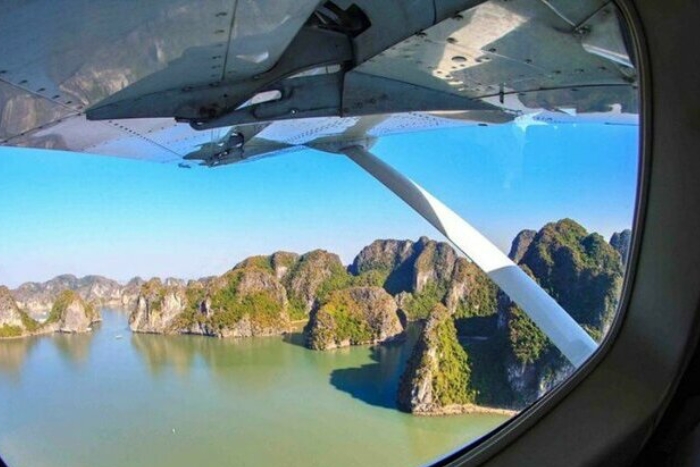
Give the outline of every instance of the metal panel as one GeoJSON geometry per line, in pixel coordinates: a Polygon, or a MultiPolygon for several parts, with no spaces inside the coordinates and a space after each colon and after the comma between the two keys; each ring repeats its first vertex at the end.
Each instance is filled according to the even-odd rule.
{"type": "Polygon", "coordinates": [[[522,0],[518,2],[487,2],[444,21],[397,44],[356,68],[352,73],[356,72],[386,77],[437,90],[471,98],[477,98],[503,92],[518,92],[559,87],[601,84],[626,84],[631,79],[608,61],[587,53],[570,25],[539,0],[522,0]]]}
{"type": "Polygon", "coordinates": [[[12,145],[14,137],[26,134],[37,128],[41,128],[52,123],[78,113],[63,105],[49,100],[38,94],[30,93],[21,88],[9,84],[0,80],[0,143],[12,145]]]}
{"type": "MultiPolygon", "coordinates": [[[[76,0],[63,1],[41,0],[32,2],[15,1],[3,2],[0,8],[0,41],[3,45],[0,67],[4,72],[3,78],[13,83],[25,81],[27,89],[35,90],[43,88],[47,96],[58,96],[57,100],[87,107],[124,88],[170,66],[185,57],[196,59],[188,66],[179,67],[158,86],[177,86],[195,83],[206,83],[220,78],[221,70],[212,78],[212,64],[203,65],[202,60],[214,61],[213,54],[205,53],[202,48],[217,47],[221,49],[220,56],[225,52],[234,4],[233,0],[158,0],[143,2],[132,2],[101,0],[87,2],[76,0]]],[[[223,57],[216,62],[223,65],[223,57]]]]}
{"type": "Polygon", "coordinates": [[[320,2],[320,0],[296,0],[292,2],[281,0],[238,0],[225,67],[225,80],[247,78],[268,70],[278,61],[299,30],[320,2]]]}

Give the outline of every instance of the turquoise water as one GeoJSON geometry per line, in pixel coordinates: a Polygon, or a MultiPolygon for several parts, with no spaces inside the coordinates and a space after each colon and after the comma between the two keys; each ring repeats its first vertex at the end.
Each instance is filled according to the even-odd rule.
{"type": "Polygon", "coordinates": [[[77,466],[101,467],[126,466],[172,467],[198,465],[371,466],[393,466],[422,465],[477,438],[506,420],[506,416],[485,414],[422,418],[396,411],[394,404],[396,387],[410,344],[342,349],[323,353],[302,348],[299,334],[282,337],[223,340],[190,336],[134,335],[128,331],[125,313],[103,310],[104,321],[91,335],[58,335],[0,342],[0,453],[10,467],[77,466]]]}

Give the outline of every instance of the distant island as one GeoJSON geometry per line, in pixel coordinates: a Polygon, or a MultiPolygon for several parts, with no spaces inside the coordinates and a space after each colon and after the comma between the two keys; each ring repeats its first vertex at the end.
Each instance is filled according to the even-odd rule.
{"type": "MultiPolygon", "coordinates": [[[[134,278],[125,285],[100,276],[59,276],[45,283],[26,283],[12,291],[0,286],[0,338],[15,338],[55,332],[89,332],[100,319],[99,308],[116,307],[129,309],[129,326],[134,333],[190,334],[223,338],[280,335],[290,332],[295,324],[304,326],[304,341],[307,348],[323,351],[346,346],[385,343],[404,339],[409,322],[422,327],[396,392],[399,409],[421,415],[433,415],[523,408],[566,377],[574,370],[533,323],[475,264],[457,254],[450,245],[423,237],[418,240],[377,240],[362,249],[350,266],[344,266],[337,255],[320,249],[301,255],[285,252],[247,258],[222,275],[195,280],[134,278]],[[30,316],[48,312],[48,317],[40,322],[30,316]]],[[[573,220],[565,219],[545,225],[539,231],[523,230],[514,239],[509,256],[550,293],[593,338],[600,341],[610,327],[617,306],[630,239],[629,230],[614,234],[610,243],[597,233],[589,233],[573,220]]]]}

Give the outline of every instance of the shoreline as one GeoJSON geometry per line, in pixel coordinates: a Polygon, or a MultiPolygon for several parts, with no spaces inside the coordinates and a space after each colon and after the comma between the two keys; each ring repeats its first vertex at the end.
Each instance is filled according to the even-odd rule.
{"type": "Polygon", "coordinates": [[[454,415],[481,414],[503,415],[511,417],[520,414],[519,410],[499,408],[479,405],[475,404],[452,404],[435,410],[429,411],[411,412],[412,415],[428,417],[434,417],[454,415]]]}

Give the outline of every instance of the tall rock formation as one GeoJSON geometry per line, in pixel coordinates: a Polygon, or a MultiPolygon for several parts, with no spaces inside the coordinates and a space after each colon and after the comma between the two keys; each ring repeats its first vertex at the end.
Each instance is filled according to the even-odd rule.
{"type": "Polygon", "coordinates": [[[289,330],[288,304],[284,288],[270,269],[262,267],[253,260],[239,265],[222,276],[205,281],[191,281],[185,286],[180,283],[163,284],[156,278],[143,285],[136,306],[129,319],[130,328],[135,332],[174,334],[194,334],[219,337],[240,337],[278,335],[289,330]]]}
{"type": "Polygon", "coordinates": [[[476,394],[470,385],[471,371],[467,354],[457,339],[457,333],[451,314],[443,304],[436,304],[431,311],[411,354],[399,384],[397,400],[398,407],[402,410],[416,414],[428,414],[459,413],[473,410],[473,404],[476,394]]]}
{"type": "Polygon", "coordinates": [[[510,253],[509,251],[509,256],[514,263],[519,263],[522,258],[527,251],[530,245],[534,239],[538,231],[525,229],[518,233],[512,243],[510,253]]]}
{"type": "Polygon", "coordinates": [[[29,316],[20,309],[11,294],[8,288],[4,286],[0,286],[0,338],[19,337],[27,335],[34,331],[37,325],[29,316]]]}
{"type": "Polygon", "coordinates": [[[316,305],[324,300],[330,292],[348,286],[351,278],[337,255],[323,250],[314,250],[303,255],[294,263],[290,267],[284,278],[283,282],[286,288],[290,304],[290,313],[294,319],[306,317],[316,305]]]}
{"type": "Polygon", "coordinates": [[[140,277],[137,276],[128,281],[122,290],[120,301],[120,305],[128,310],[132,310],[135,305],[140,294],[141,288],[145,283],[146,281],[140,277]]]}
{"type": "Polygon", "coordinates": [[[92,325],[102,320],[99,312],[93,305],[86,303],[78,293],[71,290],[64,290],[59,294],[54,303],[48,318],[40,327],[45,331],[55,331],[67,333],[84,333],[92,330],[92,325]]]}
{"type": "Polygon", "coordinates": [[[155,278],[142,284],[137,298],[135,307],[129,318],[129,324],[132,331],[150,333],[161,333],[166,334],[179,332],[174,325],[175,319],[187,308],[187,298],[185,287],[172,284],[168,286],[162,283],[161,279],[155,278]]]}
{"type": "Polygon", "coordinates": [[[49,311],[61,293],[66,290],[74,291],[85,301],[96,306],[120,306],[122,302],[122,286],[116,281],[100,276],[93,275],[80,278],[66,273],[43,283],[31,282],[24,283],[12,292],[19,306],[28,312],[37,314],[49,311]]]}
{"type": "Polygon", "coordinates": [[[622,280],[622,270],[620,265],[619,256],[603,237],[596,233],[589,234],[582,226],[570,219],[564,219],[554,223],[549,223],[540,230],[518,264],[530,270],[541,286],[580,324],[586,327],[599,338],[608,330],[618,303],[622,280]]]}
{"type": "Polygon", "coordinates": [[[478,267],[465,258],[459,256],[449,244],[422,237],[416,242],[392,240],[377,240],[362,250],[354,260],[351,270],[361,283],[362,277],[373,277],[378,282],[372,285],[382,286],[390,293],[396,295],[396,299],[401,309],[409,319],[425,319],[436,304],[443,303],[450,312],[462,318],[474,316],[487,316],[496,314],[496,287],[478,267]]]}
{"type": "Polygon", "coordinates": [[[317,350],[324,350],[353,345],[368,344],[374,344],[396,338],[402,334],[403,328],[399,320],[395,301],[386,291],[378,287],[350,287],[332,292],[328,298],[320,308],[313,310],[305,331],[307,347],[317,350]]]}
{"type": "MultiPolygon", "coordinates": [[[[618,253],[598,234],[589,232],[570,218],[545,225],[533,238],[520,259],[519,265],[539,283],[565,310],[597,340],[601,339],[610,327],[618,303],[622,281],[622,269],[618,253]]],[[[532,402],[568,376],[573,369],[570,365],[524,312],[502,294],[499,303],[499,322],[502,328],[503,339],[499,342],[507,342],[509,347],[501,354],[506,363],[506,376],[514,394],[513,405],[522,406],[532,402]]]]}
{"type": "Polygon", "coordinates": [[[620,254],[621,260],[623,267],[627,266],[627,262],[629,254],[631,239],[631,229],[625,229],[624,231],[618,232],[613,233],[610,240],[610,245],[620,254]]]}

